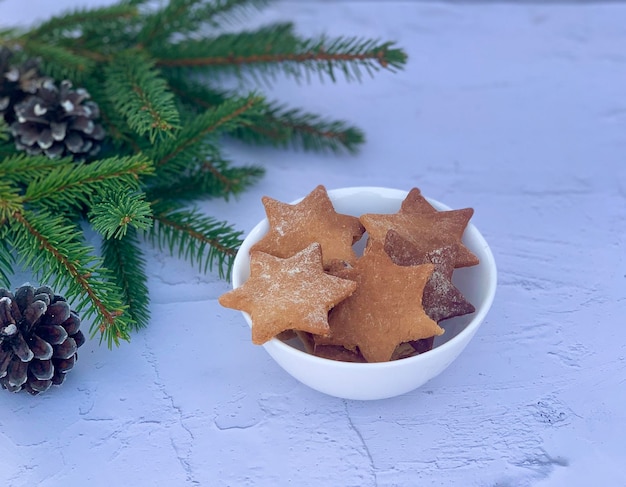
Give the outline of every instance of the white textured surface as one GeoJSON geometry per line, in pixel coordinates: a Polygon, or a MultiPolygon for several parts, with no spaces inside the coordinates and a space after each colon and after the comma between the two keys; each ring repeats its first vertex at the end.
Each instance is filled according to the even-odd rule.
{"type": "MultiPolygon", "coordinates": [[[[113,352],[91,340],[81,349],[80,362],[63,387],[41,396],[0,394],[0,478],[6,486],[75,486],[146,485],[162,486],[331,485],[371,487],[424,485],[518,487],[625,485],[626,425],[626,237],[626,4],[557,5],[447,4],[407,2],[290,2],[276,3],[264,13],[261,20],[294,19],[302,33],[351,34],[396,39],[411,55],[407,70],[395,75],[383,74],[360,85],[278,82],[273,90],[283,101],[354,121],[367,131],[368,142],[358,156],[330,157],[232,146],[232,156],[243,163],[263,163],[268,169],[263,181],[236,201],[204,203],[207,213],[219,215],[247,231],[262,217],[261,194],[290,202],[322,182],[330,188],[357,185],[413,187],[453,207],[475,207],[474,221],[491,244],[501,273],[495,305],[472,343],[446,372],[415,392],[394,399],[374,402],[351,402],[324,396],[301,385],[277,367],[262,348],[250,344],[249,329],[238,312],[219,308],[215,298],[229,288],[214,275],[202,275],[178,261],[150,251],[151,327],[113,352]]],[[[0,1],[0,24],[19,22],[86,1],[0,1]]]]}

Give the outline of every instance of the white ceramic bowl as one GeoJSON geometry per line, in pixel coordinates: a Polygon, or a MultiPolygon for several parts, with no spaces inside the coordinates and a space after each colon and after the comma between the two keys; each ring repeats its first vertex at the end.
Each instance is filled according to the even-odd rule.
{"type": "MultiPolygon", "coordinates": [[[[454,270],[453,282],[476,308],[474,313],[441,322],[446,332],[436,339],[432,350],[409,358],[383,363],[348,363],[316,357],[277,339],[272,339],[263,345],[267,351],[281,367],[295,378],[313,389],[334,396],[347,399],[368,400],[387,398],[400,395],[419,387],[445,370],[460,354],[478,330],[492,304],[495,294],[497,278],[496,264],[489,246],[475,226],[469,223],[462,241],[480,260],[480,265],[454,270]]],[[[397,211],[408,192],[403,190],[377,187],[352,187],[327,191],[337,212],[357,216],[367,213],[393,213],[397,211]]],[[[236,288],[243,284],[249,277],[249,248],[268,231],[268,221],[265,219],[254,227],[245,239],[234,261],[231,284],[236,288]]],[[[427,200],[439,210],[448,210],[451,208],[431,199],[427,200]]],[[[251,321],[249,315],[243,311],[244,317],[251,327],[251,321]]],[[[364,243],[366,236],[359,243],[364,243]]]]}

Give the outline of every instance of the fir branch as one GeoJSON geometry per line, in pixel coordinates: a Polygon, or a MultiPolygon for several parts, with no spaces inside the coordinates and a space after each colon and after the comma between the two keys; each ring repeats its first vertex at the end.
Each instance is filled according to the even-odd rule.
{"type": "Polygon", "coordinates": [[[9,227],[8,222],[12,214],[17,211],[21,211],[23,207],[22,200],[17,188],[7,179],[0,177],[0,285],[8,289],[10,288],[10,277],[13,273],[14,256],[9,247],[7,236],[9,227]]]}
{"type": "Polygon", "coordinates": [[[55,79],[69,79],[76,83],[82,84],[90,72],[94,69],[95,65],[94,61],[83,56],[77,54],[66,48],[61,46],[39,41],[28,37],[23,40],[22,47],[28,56],[42,59],[40,68],[43,73],[55,79]]]}
{"type": "Polygon", "coordinates": [[[65,289],[69,295],[80,297],[76,307],[76,312],[82,312],[85,318],[96,318],[90,330],[93,335],[99,331],[110,347],[121,339],[129,340],[128,330],[132,325],[132,318],[126,313],[119,289],[110,280],[110,275],[99,258],[93,256],[93,249],[83,244],[79,238],[81,231],[64,218],[41,211],[36,214],[32,212],[17,212],[12,215],[10,234],[10,242],[18,254],[18,263],[28,268],[43,281],[58,289],[65,289]]]}
{"type": "Polygon", "coordinates": [[[138,135],[129,128],[124,116],[116,110],[113,104],[108,98],[106,94],[106,89],[101,82],[102,76],[98,76],[92,80],[88,80],[85,85],[93,100],[98,100],[98,104],[100,109],[100,114],[103,125],[106,127],[112,147],[110,149],[114,151],[116,155],[129,155],[141,151],[141,148],[138,141],[138,135]]]}
{"type": "Polygon", "coordinates": [[[167,250],[172,254],[198,265],[203,272],[213,270],[217,260],[217,267],[220,277],[229,277],[235,255],[242,242],[241,238],[242,232],[236,230],[226,222],[216,220],[201,213],[197,210],[188,210],[154,203],[153,207],[155,223],[147,235],[148,239],[161,250],[167,250]]]}
{"type": "Polygon", "coordinates": [[[251,13],[259,10],[271,2],[268,0],[214,0],[211,2],[202,3],[196,13],[190,20],[195,20],[196,24],[192,24],[191,28],[196,31],[204,22],[216,28],[221,26],[223,22],[228,23],[238,22],[243,20],[251,13]]]}
{"type": "Polygon", "coordinates": [[[72,158],[52,159],[44,155],[31,156],[21,152],[8,157],[0,161],[0,178],[6,179],[16,183],[26,184],[34,179],[44,177],[51,171],[59,168],[60,165],[73,165],[72,158]]]}
{"type": "Polygon", "coordinates": [[[166,82],[154,68],[153,62],[147,57],[137,51],[133,50],[118,55],[115,63],[111,63],[105,70],[106,84],[106,91],[109,99],[118,112],[123,115],[131,128],[140,135],[148,134],[150,140],[153,144],[158,138],[169,136],[178,128],[180,118],[174,103],[174,98],[172,93],[168,91],[166,82]]]}
{"type": "Polygon", "coordinates": [[[328,150],[337,153],[345,150],[351,153],[355,153],[364,141],[364,135],[362,131],[342,121],[329,121],[316,114],[307,113],[299,109],[290,109],[278,104],[268,105],[264,112],[249,125],[236,128],[231,134],[248,143],[263,144],[268,144],[278,147],[285,147],[290,146],[308,151],[322,152],[328,150]]]}
{"type": "Polygon", "coordinates": [[[152,212],[150,206],[141,194],[132,194],[128,192],[116,192],[106,191],[92,202],[92,206],[89,212],[88,217],[94,230],[101,234],[106,239],[120,239],[125,236],[131,228],[142,230],[147,230],[152,224],[152,212]]]}
{"type": "Polygon", "coordinates": [[[120,4],[125,5],[133,6],[137,7],[150,3],[151,0],[120,0],[120,4]]]}
{"type": "Polygon", "coordinates": [[[143,27],[138,34],[138,41],[140,48],[152,44],[156,39],[165,40],[172,34],[181,28],[181,18],[187,10],[191,9],[199,0],[170,0],[160,8],[146,16],[143,27]]]}
{"type": "Polygon", "coordinates": [[[59,39],[66,36],[73,37],[76,32],[81,32],[95,25],[109,24],[112,21],[124,21],[137,16],[138,12],[136,6],[120,4],[105,7],[87,8],[79,8],[67,11],[59,15],[53,16],[29,32],[29,37],[47,40],[59,39]]]}
{"type": "Polygon", "coordinates": [[[277,23],[262,27],[254,31],[246,31],[235,33],[228,33],[213,37],[205,37],[198,39],[186,39],[182,41],[164,46],[158,46],[158,51],[151,52],[157,60],[157,65],[165,68],[190,69],[223,67],[225,66],[233,68],[241,75],[240,68],[245,64],[252,64],[260,60],[253,61],[253,56],[277,56],[282,54],[286,51],[295,51],[301,42],[294,32],[293,23],[277,23]]]}
{"type": "Polygon", "coordinates": [[[136,34],[140,28],[142,20],[140,15],[131,15],[127,17],[112,18],[108,20],[99,22],[93,22],[82,26],[79,37],[59,38],[56,42],[80,55],[99,63],[107,63],[112,61],[116,54],[136,47],[136,34]]]}
{"type": "Polygon", "coordinates": [[[158,58],[157,65],[166,68],[218,68],[225,69],[240,75],[244,73],[243,69],[247,68],[250,73],[258,72],[266,77],[275,75],[281,71],[298,79],[313,73],[326,74],[334,81],[338,72],[342,72],[347,80],[361,80],[363,68],[371,75],[382,69],[394,70],[401,69],[406,62],[407,55],[400,49],[394,48],[394,43],[388,42],[384,43],[353,37],[326,38],[305,40],[297,39],[284,23],[255,31],[235,34],[226,34],[216,37],[197,40],[187,40],[171,46],[169,51],[155,53],[158,58]]]}
{"type": "Polygon", "coordinates": [[[155,199],[163,199],[171,201],[189,201],[197,198],[216,197],[223,197],[227,199],[231,195],[239,193],[258,180],[263,173],[262,167],[254,166],[234,167],[232,161],[223,158],[218,147],[218,141],[214,134],[199,136],[207,126],[205,117],[214,118],[213,116],[205,113],[200,117],[193,117],[185,126],[188,130],[181,133],[181,141],[177,141],[162,147],[157,147],[151,152],[157,161],[165,154],[170,154],[187,141],[193,141],[168,160],[160,169],[155,176],[147,181],[146,192],[155,199]]]}
{"type": "Polygon", "coordinates": [[[161,200],[171,202],[188,202],[209,197],[221,197],[228,199],[230,195],[237,195],[258,181],[264,175],[264,169],[257,166],[231,167],[229,162],[212,159],[203,163],[194,171],[189,174],[175,176],[160,184],[147,188],[147,197],[156,200],[161,200]]]}
{"type": "Polygon", "coordinates": [[[139,46],[146,46],[161,45],[169,40],[175,34],[189,36],[193,34],[204,26],[219,27],[219,22],[241,16],[268,3],[268,0],[215,0],[211,1],[201,0],[171,0],[161,8],[151,13],[146,17],[143,28],[138,36],[139,46]]]}
{"type": "Polygon", "coordinates": [[[136,330],[148,326],[150,314],[149,309],[149,290],[147,284],[144,255],[134,228],[130,228],[123,238],[105,240],[102,245],[103,264],[111,270],[117,285],[122,291],[124,301],[128,306],[128,312],[132,318],[131,328],[136,330]]]}
{"type": "Polygon", "coordinates": [[[93,195],[106,189],[115,192],[135,191],[139,189],[140,181],[139,177],[151,174],[153,169],[149,160],[142,154],[128,157],[115,157],[95,161],[89,164],[68,164],[60,165],[44,177],[33,180],[26,189],[24,198],[26,202],[33,203],[50,208],[76,207],[84,204],[88,205],[93,195]]]}
{"type": "Polygon", "coordinates": [[[0,178],[0,228],[9,220],[14,213],[22,211],[24,206],[24,201],[18,187],[7,178],[0,178]]]}
{"type": "Polygon", "coordinates": [[[206,82],[205,84],[193,79],[185,73],[177,71],[168,70],[163,73],[167,76],[169,87],[188,111],[197,114],[207,109],[211,109],[223,103],[229,99],[238,95],[233,92],[228,92],[209,87],[206,82]]]}
{"type": "Polygon", "coordinates": [[[255,116],[262,101],[260,97],[253,95],[246,98],[229,100],[218,106],[206,111],[187,123],[179,132],[175,140],[165,140],[151,152],[158,172],[162,172],[166,166],[174,163],[177,158],[185,157],[185,151],[189,150],[197,144],[201,144],[205,141],[207,136],[219,131],[226,132],[232,130],[241,124],[248,123],[249,118],[255,116]]]}
{"type": "MultiPolygon", "coordinates": [[[[318,115],[307,113],[299,109],[289,108],[276,102],[270,102],[263,105],[258,116],[251,118],[248,124],[237,127],[229,134],[245,142],[276,147],[291,147],[321,152],[328,150],[336,153],[346,150],[350,153],[355,153],[364,141],[364,135],[361,130],[342,121],[328,121],[318,115]]],[[[225,91],[216,90],[188,79],[188,77],[171,76],[168,81],[173,91],[190,110],[211,108],[236,95],[225,91]]]]}
{"type": "Polygon", "coordinates": [[[8,226],[6,225],[0,225],[0,285],[6,289],[10,289],[11,286],[10,277],[13,273],[14,256],[9,247],[7,237],[8,226]]]}

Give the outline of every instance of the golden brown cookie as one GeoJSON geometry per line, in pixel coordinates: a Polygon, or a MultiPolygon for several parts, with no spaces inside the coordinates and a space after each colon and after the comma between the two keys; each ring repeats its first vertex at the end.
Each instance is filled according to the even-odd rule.
{"type": "Polygon", "coordinates": [[[412,188],[408,193],[402,205],[410,207],[411,211],[415,213],[435,213],[439,211],[439,210],[432,206],[428,201],[421,193],[421,191],[417,188],[412,188]]]}
{"type": "Polygon", "coordinates": [[[408,194],[397,213],[391,214],[363,214],[360,219],[369,235],[370,241],[384,242],[388,231],[393,230],[413,244],[419,252],[425,254],[430,251],[453,244],[458,250],[454,267],[464,267],[478,264],[478,258],[466,247],[462,243],[462,237],[465,229],[473,213],[473,208],[468,208],[459,210],[437,211],[423,197],[418,188],[413,188],[408,194]]]}
{"type": "Polygon", "coordinates": [[[349,349],[357,348],[368,362],[381,362],[390,360],[397,346],[401,343],[442,334],[443,330],[425,314],[421,301],[424,287],[434,268],[432,264],[405,267],[397,265],[382,251],[369,251],[355,263],[353,267],[337,271],[336,275],[357,281],[356,291],[348,298],[335,306],[329,316],[331,334],[327,337],[316,337],[316,345],[341,345],[349,349]]]}
{"type": "Polygon", "coordinates": [[[220,296],[219,303],[225,307],[245,311],[250,315],[252,323],[252,341],[256,344],[262,344],[284,331],[292,329],[323,335],[329,333],[328,312],[333,306],[353,293],[356,287],[355,282],[326,274],[323,270],[320,244],[314,243],[285,260],[259,251],[250,252],[250,277],[242,286],[220,296]]]}
{"type": "Polygon", "coordinates": [[[424,254],[412,243],[393,230],[389,230],[385,239],[384,249],[394,263],[404,266],[431,263],[435,265],[434,270],[425,287],[422,299],[422,304],[427,315],[436,322],[457,316],[473,313],[475,308],[452,283],[452,278],[457,255],[457,247],[450,245],[432,250],[424,254]]]}
{"type": "Polygon", "coordinates": [[[314,242],[320,243],[325,268],[336,259],[341,261],[352,262],[357,259],[351,246],[364,234],[364,229],[357,217],[341,214],[336,212],[324,186],[319,185],[299,203],[293,205],[280,202],[268,197],[262,199],[270,226],[268,233],[260,240],[252,246],[251,251],[261,251],[275,256],[284,258],[289,257],[314,242]]]}

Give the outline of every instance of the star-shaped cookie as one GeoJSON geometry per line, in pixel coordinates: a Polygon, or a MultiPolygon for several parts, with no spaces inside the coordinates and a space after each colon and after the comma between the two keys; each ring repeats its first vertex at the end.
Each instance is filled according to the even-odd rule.
{"type": "Polygon", "coordinates": [[[466,227],[473,213],[473,208],[445,211],[437,211],[423,197],[418,188],[413,188],[408,194],[397,213],[391,214],[363,214],[360,219],[371,239],[383,243],[388,231],[393,230],[413,244],[422,254],[451,244],[457,248],[457,255],[454,267],[464,267],[478,264],[478,259],[462,242],[462,237],[466,227]]]}
{"type": "Polygon", "coordinates": [[[331,333],[329,337],[316,337],[316,343],[340,345],[353,350],[357,348],[368,362],[381,362],[390,360],[397,346],[401,343],[442,334],[443,330],[425,314],[421,301],[424,287],[434,268],[432,264],[405,267],[396,265],[383,251],[369,251],[355,263],[353,267],[335,271],[337,276],[356,280],[357,286],[356,291],[348,298],[335,306],[329,316],[331,333]]]}
{"type": "Polygon", "coordinates": [[[267,197],[262,198],[270,227],[268,233],[260,240],[252,246],[251,251],[261,251],[282,258],[290,257],[313,242],[321,243],[324,266],[336,259],[352,263],[357,258],[351,246],[364,234],[364,229],[357,217],[341,214],[336,212],[324,186],[319,185],[299,203],[292,205],[267,197]]]}
{"type": "Polygon", "coordinates": [[[247,312],[252,319],[252,342],[261,345],[283,331],[291,329],[324,335],[329,333],[328,312],[332,307],[353,293],[356,287],[355,282],[326,274],[323,269],[320,244],[314,243],[285,260],[256,250],[250,254],[250,277],[242,286],[226,293],[219,297],[219,302],[222,306],[247,312]]]}
{"type": "Polygon", "coordinates": [[[384,250],[394,263],[403,266],[430,263],[435,265],[434,270],[424,289],[422,303],[426,314],[432,319],[437,322],[453,317],[475,312],[475,308],[452,283],[452,279],[457,253],[457,247],[450,245],[422,253],[409,241],[393,230],[389,230],[385,239],[384,250]]]}

